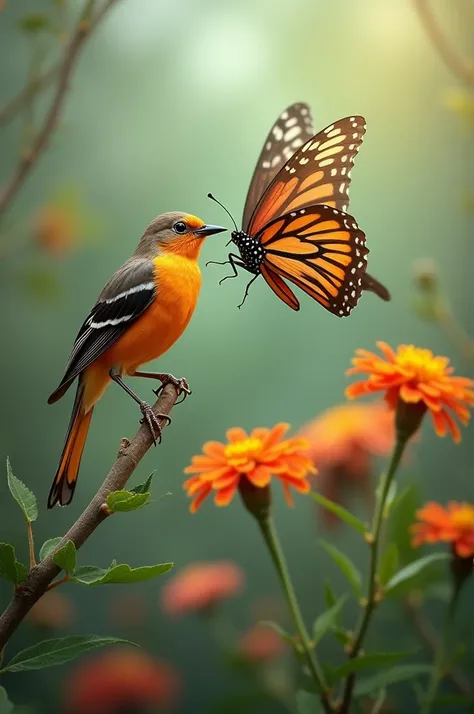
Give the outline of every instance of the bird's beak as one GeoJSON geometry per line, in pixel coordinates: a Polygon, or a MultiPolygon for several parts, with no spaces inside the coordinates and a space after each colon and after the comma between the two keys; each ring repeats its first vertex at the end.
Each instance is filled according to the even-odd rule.
{"type": "Polygon", "coordinates": [[[199,237],[204,237],[222,232],[226,231],[226,228],[214,225],[205,225],[200,228],[194,231],[195,235],[199,237]]]}

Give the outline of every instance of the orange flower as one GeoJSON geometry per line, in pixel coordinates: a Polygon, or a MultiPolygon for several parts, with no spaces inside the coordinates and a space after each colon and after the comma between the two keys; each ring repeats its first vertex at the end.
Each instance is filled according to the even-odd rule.
{"type": "Polygon", "coordinates": [[[281,655],[285,649],[281,637],[271,628],[260,625],[256,625],[242,635],[239,644],[239,650],[246,659],[252,662],[264,662],[275,658],[281,655]]]}
{"type": "Polygon", "coordinates": [[[413,535],[412,546],[418,546],[424,543],[432,543],[444,541],[452,543],[454,551],[460,558],[472,558],[474,554],[474,506],[466,503],[449,502],[446,508],[434,502],[428,502],[424,507],[417,511],[416,516],[419,522],[414,524],[411,529],[413,535]]]}
{"type": "Polygon", "coordinates": [[[237,564],[225,560],[205,563],[193,563],[184,568],[176,575],[168,580],[162,591],[161,603],[163,611],[172,615],[178,615],[194,611],[203,611],[234,595],[243,588],[244,576],[243,572],[237,564]]]}
{"type": "Polygon", "coordinates": [[[68,628],[74,619],[74,607],[71,600],[65,595],[52,589],[50,592],[46,592],[35,604],[27,616],[26,620],[40,627],[53,630],[59,630],[68,628]]]}
{"type": "Polygon", "coordinates": [[[62,257],[71,251],[76,245],[78,241],[78,234],[79,228],[77,219],[68,208],[61,206],[51,204],[45,206],[39,210],[34,219],[34,231],[36,242],[42,249],[56,257],[62,257]]]}
{"type": "Polygon", "coordinates": [[[166,663],[148,656],[142,650],[122,649],[115,649],[98,656],[92,657],[73,670],[66,688],[66,702],[68,714],[117,714],[126,710],[141,711],[150,708],[165,708],[174,704],[178,690],[178,679],[174,670],[166,663]]]}
{"type": "Polygon", "coordinates": [[[460,441],[461,434],[453,415],[466,425],[470,417],[469,407],[474,405],[474,381],[468,378],[452,376],[453,368],[449,366],[449,359],[433,355],[432,351],[408,345],[400,345],[396,352],[383,341],[376,344],[383,354],[383,358],[365,350],[357,350],[357,355],[353,360],[353,366],[346,374],[369,374],[368,378],[353,384],[346,389],[346,395],[350,398],[385,390],[385,397],[391,408],[396,408],[401,401],[410,406],[416,406],[423,411],[430,410],[437,436],[445,436],[449,430],[456,442],[460,441]]]}
{"type": "Polygon", "coordinates": [[[227,431],[227,445],[215,441],[207,442],[203,448],[203,455],[194,456],[191,465],[185,469],[185,473],[194,475],[184,483],[184,487],[194,499],[191,505],[191,512],[195,512],[206,498],[215,490],[214,503],[219,506],[225,506],[229,504],[239,486],[243,482],[259,489],[268,487],[273,476],[280,479],[283,485],[285,496],[289,505],[293,505],[290,486],[302,493],[306,493],[311,489],[306,476],[315,470],[305,452],[309,446],[307,441],[301,438],[281,439],[289,429],[289,424],[279,423],[271,429],[263,428],[255,428],[249,436],[242,428],[233,428],[227,431]]]}
{"type": "MultiPolygon", "coordinates": [[[[329,499],[344,504],[346,491],[354,487],[362,493],[371,508],[373,499],[373,488],[371,482],[373,456],[387,456],[392,449],[395,435],[393,412],[382,402],[361,405],[343,404],[329,409],[300,430],[299,435],[310,443],[308,454],[313,462],[319,467],[318,484],[320,492],[329,499]]],[[[336,516],[326,509],[322,509],[324,521],[329,526],[339,522],[336,516]]]]}

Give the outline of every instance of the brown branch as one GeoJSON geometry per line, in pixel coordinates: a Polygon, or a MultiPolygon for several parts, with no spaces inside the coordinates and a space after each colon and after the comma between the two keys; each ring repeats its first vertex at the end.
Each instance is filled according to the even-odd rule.
{"type": "MultiPolygon", "coordinates": [[[[434,655],[438,646],[436,633],[420,607],[408,597],[404,601],[404,607],[409,621],[417,635],[420,641],[430,655],[434,655]]],[[[456,669],[450,669],[446,674],[446,678],[451,680],[454,685],[460,692],[474,701],[474,690],[468,680],[462,672],[456,669]]]]}
{"type": "Polygon", "coordinates": [[[59,64],[48,69],[41,75],[27,83],[11,100],[0,108],[0,125],[4,125],[12,121],[19,112],[42,90],[48,87],[57,75],[60,68],[59,64]]]}
{"type": "Polygon", "coordinates": [[[462,81],[470,86],[474,85],[474,62],[466,60],[457,51],[454,44],[451,43],[444,32],[434,14],[430,5],[430,0],[414,0],[415,6],[419,14],[422,23],[428,36],[449,69],[462,81]]]}
{"type": "MultiPolygon", "coordinates": [[[[77,548],[80,548],[96,529],[108,516],[102,507],[111,491],[122,490],[153,442],[148,426],[143,424],[132,441],[123,440],[116,460],[102,485],[88,506],[66,534],[58,547],[71,540],[77,548]]],[[[12,600],[0,617],[0,654],[10,638],[27,614],[61,571],[53,562],[50,555],[31,571],[26,582],[16,589],[12,600]]],[[[178,397],[178,390],[171,384],[167,384],[152,409],[156,415],[168,415],[178,397]]],[[[160,418],[160,426],[165,427],[166,420],[160,418]]]]}
{"type": "Polygon", "coordinates": [[[29,174],[40,158],[57,126],[59,118],[62,112],[69,85],[70,78],[85,41],[92,33],[106,13],[118,0],[107,0],[93,18],[89,19],[89,15],[93,4],[93,0],[87,0],[83,13],[65,51],[64,58],[59,68],[57,87],[41,127],[29,148],[23,151],[18,164],[11,178],[0,195],[0,216],[4,213],[18,193],[29,174]]]}

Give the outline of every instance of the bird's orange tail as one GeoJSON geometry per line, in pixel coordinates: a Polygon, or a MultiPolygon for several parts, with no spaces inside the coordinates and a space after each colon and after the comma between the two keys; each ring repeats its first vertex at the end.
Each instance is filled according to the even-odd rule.
{"type": "Polygon", "coordinates": [[[79,382],[66,439],[59,466],[48,497],[48,509],[52,508],[58,503],[62,506],[69,504],[72,500],[77,480],[80,463],[91,420],[93,407],[85,414],[83,404],[83,398],[84,386],[79,382]]]}

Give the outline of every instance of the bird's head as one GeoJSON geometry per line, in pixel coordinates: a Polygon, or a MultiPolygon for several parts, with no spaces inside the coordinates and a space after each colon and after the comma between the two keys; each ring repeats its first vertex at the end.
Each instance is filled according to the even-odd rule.
{"type": "Polygon", "coordinates": [[[197,259],[204,240],[207,236],[222,232],[227,229],[219,226],[206,224],[200,219],[193,215],[177,212],[170,212],[157,217],[147,226],[135,253],[149,257],[153,257],[160,252],[167,253],[174,253],[192,259],[197,259]]]}

